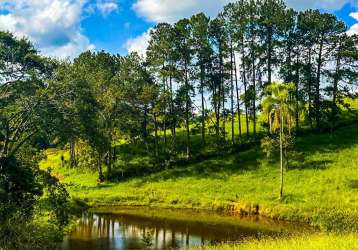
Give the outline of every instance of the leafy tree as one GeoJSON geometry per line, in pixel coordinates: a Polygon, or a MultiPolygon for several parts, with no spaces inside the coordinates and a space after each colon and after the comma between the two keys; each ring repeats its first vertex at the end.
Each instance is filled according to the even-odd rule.
{"type": "Polygon", "coordinates": [[[107,53],[103,52],[94,53],[90,52],[85,52],[75,59],[73,65],[76,76],[80,78],[80,81],[84,81],[92,96],[98,104],[98,108],[95,113],[94,123],[91,124],[91,132],[86,135],[86,138],[89,143],[95,150],[97,154],[97,164],[99,175],[99,181],[103,182],[104,178],[102,167],[106,157],[108,159],[107,164],[108,169],[107,173],[109,178],[111,174],[112,143],[114,134],[114,126],[115,120],[118,116],[118,112],[120,93],[120,84],[115,77],[119,64],[118,58],[107,53]]]}
{"type": "MultiPolygon", "coordinates": [[[[46,180],[49,174],[39,170],[37,163],[40,159],[39,151],[43,145],[38,144],[36,139],[45,140],[57,135],[57,129],[60,125],[58,117],[60,113],[49,90],[49,82],[52,74],[57,65],[55,61],[42,57],[28,40],[16,38],[13,34],[6,32],[0,32],[0,248],[9,249],[30,249],[36,244],[43,246],[36,235],[27,235],[23,231],[30,227],[33,217],[33,212],[39,196],[43,194],[44,189],[50,187],[56,192],[59,186],[55,187],[46,180]],[[20,228],[13,225],[12,220],[22,222],[20,228]]],[[[67,203],[67,197],[63,197],[63,203],[67,203]]],[[[65,211],[58,207],[58,211],[65,211]]]]}
{"type": "Polygon", "coordinates": [[[40,56],[29,41],[22,39],[18,40],[10,33],[0,32],[0,158],[12,158],[20,148],[34,136],[44,130],[52,127],[48,124],[52,124],[50,111],[51,105],[48,100],[47,96],[45,80],[51,72],[55,64],[46,58],[40,56]]]}

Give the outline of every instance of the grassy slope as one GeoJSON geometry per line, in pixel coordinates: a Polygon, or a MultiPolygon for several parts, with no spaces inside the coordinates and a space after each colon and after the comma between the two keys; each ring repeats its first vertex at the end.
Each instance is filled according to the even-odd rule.
{"type": "Polygon", "coordinates": [[[74,169],[60,168],[60,155],[58,151],[48,152],[48,159],[40,163],[43,168],[52,167],[62,181],[68,185],[68,189],[73,197],[82,199],[93,205],[109,204],[124,205],[146,205],[162,207],[182,207],[213,209],[223,208],[227,209],[231,208],[248,210],[255,205],[259,205],[260,213],[269,217],[296,220],[313,220],[315,225],[322,225],[327,228],[336,227],[358,227],[358,124],[339,129],[334,135],[313,135],[300,138],[297,143],[300,154],[290,163],[291,167],[285,174],[285,188],[286,198],[282,201],[278,201],[279,171],[277,162],[268,163],[260,151],[254,149],[220,158],[203,161],[189,166],[165,170],[159,173],[122,182],[97,185],[97,173],[83,173],[74,169]]]}
{"type": "MultiPolygon", "coordinates": [[[[212,250],[278,250],[276,249],[285,250],[350,250],[354,250],[358,249],[358,239],[357,235],[352,234],[344,235],[327,235],[325,234],[321,235],[319,234],[317,235],[284,239],[275,239],[255,240],[247,241],[242,244],[238,245],[223,245],[200,248],[197,249],[212,250]]],[[[193,248],[193,250],[197,248],[193,248]]]]}
{"type": "MultiPolygon", "coordinates": [[[[297,144],[297,153],[290,162],[290,168],[285,174],[285,191],[286,195],[283,201],[278,201],[279,173],[278,161],[268,163],[260,149],[254,149],[230,155],[210,159],[197,163],[165,170],[161,172],[116,183],[108,183],[97,185],[97,173],[61,167],[60,155],[68,159],[68,152],[56,150],[47,150],[47,159],[40,163],[42,168],[52,167],[53,171],[67,187],[72,197],[82,199],[92,205],[146,205],[160,207],[218,209],[250,210],[258,204],[260,213],[268,217],[292,220],[309,221],[316,225],[320,225],[327,229],[358,228],[358,123],[343,127],[333,134],[307,135],[298,139],[297,144]]],[[[357,113],[352,114],[346,113],[344,121],[357,120],[357,113]]],[[[200,135],[195,135],[192,142],[200,145],[200,135]]],[[[358,101],[351,102],[353,110],[358,110],[358,101]]],[[[227,122],[227,131],[231,131],[230,122],[227,122]]]]}

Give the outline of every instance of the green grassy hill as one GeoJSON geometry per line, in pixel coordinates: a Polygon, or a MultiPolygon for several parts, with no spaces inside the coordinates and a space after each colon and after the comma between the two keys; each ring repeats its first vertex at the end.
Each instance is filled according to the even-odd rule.
{"type": "Polygon", "coordinates": [[[85,201],[92,205],[144,205],[165,207],[234,210],[240,212],[249,212],[257,209],[260,214],[273,218],[292,220],[306,221],[329,230],[345,230],[358,229],[358,125],[355,124],[341,128],[333,134],[307,135],[297,139],[297,151],[293,157],[285,174],[285,197],[282,201],[278,199],[279,185],[279,167],[277,161],[268,162],[260,149],[256,148],[242,152],[225,155],[196,163],[164,170],[157,173],[113,183],[97,184],[97,172],[90,173],[65,167],[61,168],[60,156],[67,153],[56,150],[47,151],[48,158],[40,163],[42,168],[52,167],[54,172],[62,182],[66,183],[71,196],[85,201]]]}

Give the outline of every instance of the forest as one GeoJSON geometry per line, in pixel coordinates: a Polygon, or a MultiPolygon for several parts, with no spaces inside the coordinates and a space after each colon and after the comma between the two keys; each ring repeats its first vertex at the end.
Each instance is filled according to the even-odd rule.
{"type": "MultiPolygon", "coordinates": [[[[105,51],[87,51],[72,60],[59,60],[43,56],[28,39],[18,37],[7,31],[0,31],[0,249],[55,249],[83,209],[98,205],[144,205],[148,206],[224,210],[234,207],[245,214],[256,213],[274,219],[303,222],[319,227],[322,232],[342,233],[343,240],[351,246],[358,246],[356,235],[358,228],[358,129],[358,36],[349,33],[346,24],[334,15],[315,10],[297,11],[287,7],[282,0],[241,0],[226,5],[216,18],[212,18],[200,13],[172,24],[160,23],[151,29],[149,44],[145,54],[114,55],[105,51]]],[[[243,249],[272,249],[270,239],[262,248],[255,242],[243,249]]],[[[280,242],[287,246],[298,242],[280,242]]]]}

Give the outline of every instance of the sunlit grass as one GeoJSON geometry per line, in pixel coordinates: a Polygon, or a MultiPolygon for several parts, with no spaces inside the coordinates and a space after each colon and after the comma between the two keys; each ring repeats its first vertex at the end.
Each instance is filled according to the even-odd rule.
{"type": "MultiPolygon", "coordinates": [[[[195,163],[161,170],[155,173],[103,184],[97,184],[97,172],[66,167],[61,167],[61,155],[68,161],[68,151],[54,150],[47,151],[48,158],[40,163],[42,168],[51,167],[53,172],[64,183],[72,196],[85,201],[92,205],[143,205],[161,207],[216,209],[247,211],[258,208],[260,214],[277,219],[295,220],[308,222],[328,230],[357,230],[358,224],[358,125],[354,124],[350,126],[341,128],[333,134],[306,135],[297,139],[296,151],[289,161],[289,167],[285,172],[285,182],[284,186],[285,196],[283,200],[279,200],[279,165],[277,159],[269,162],[259,148],[255,148],[237,153],[218,156],[195,163]]],[[[141,166],[141,159],[133,158],[134,166],[141,166]]],[[[200,134],[196,138],[196,147],[200,147],[200,134]]]]}
{"type": "Polygon", "coordinates": [[[197,249],[210,250],[279,250],[277,249],[284,250],[354,250],[358,249],[358,235],[354,234],[343,235],[323,234],[318,234],[309,236],[278,239],[272,239],[250,240],[246,241],[246,242],[234,245],[225,245],[211,246],[200,248],[191,248],[191,250],[197,249]]]}

